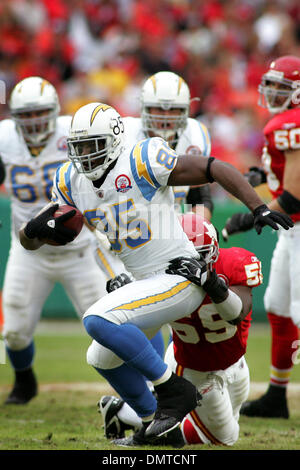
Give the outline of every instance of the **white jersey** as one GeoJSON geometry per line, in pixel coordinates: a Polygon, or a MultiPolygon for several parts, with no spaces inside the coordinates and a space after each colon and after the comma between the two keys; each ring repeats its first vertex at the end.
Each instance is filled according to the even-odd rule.
{"type": "MultiPolygon", "coordinates": [[[[178,155],[194,154],[198,153],[204,156],[210,157],[211,147],[211,143],[208,130],[204,124],[197,120],[192,118],[188,118],[186,128],[180,136],[177,143],[175,150],[178,155]]],[[[146,138],[142,126],[142,122],[141,118],[125,117],[123,120],[125,129],[126,143],[129,147],[131,147],[141,140],[146,138]]],[[[189,186],[177,186],[173,188],[175,196],[175,203],[177,207],[184,203],[189,190],[189,186]]]]}
{"type": "MultiPolygon", "coordinates": [[[[53,180],[56,169],[67,160],[67,152],[66,137],[68,133],[71,121],[71,116],[61,116],[57,118],[56,129],[54,133],[50,138],[47,144],[38,156],[32,156],[25,142],[22,134],[17,131],[15,123],[12,119],[6,119],[0,122],[0,155],[5,167],[6,176],[4,182],[7,194],[11,197],[12,238],[18,238],[18,231],[23,223],[27,222],[37,214],[51,199],[53,180]]],[[[69,251],[74,248],[79,248],[87,245],[93,237],[85,226],[82,231],[75,241],[64,247],[56,247],[57,250],[69,251]]],[[[40,248],[40,252],[47,252],[50,245],[45,245],[40,248]]]]}
{"type": "Polygon", "coordinates": [[[170,260],[179,256],[190,256],[199,258],[193,244],[189,241],[180,224],[174,208],[174,196],[173,189],[167,185],[168,179],[178,160],[177,154],[160,138],[143,139],[131,148],[127,146],[118,159],[115,166],[108,174],[99,191],[94,187],[93,183],[82,174],[78,174],[72,163],[66,163],[57,170],[53,187],[53,201],[76,206],[84,215],[88,222],[98,230],[107,235],[113,249],[120,257],[126,268],[137,280],[167,269],[170,260]]]}

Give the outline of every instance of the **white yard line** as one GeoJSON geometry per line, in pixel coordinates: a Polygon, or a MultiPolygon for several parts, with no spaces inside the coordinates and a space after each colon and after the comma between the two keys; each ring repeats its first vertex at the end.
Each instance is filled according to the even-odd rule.
{"type": "MultiPolygon", "coordinates": [[[[52,391],[56,392],[63,391],[69,391],[96,392],[110,394],[115,393],[111,387],[107,383],[99,382],[82,382],[78,383],[61,383],[39,384],[39,392],[48,392],[52,391]]],[[[250,394],[257,394],[265,392],[269,384],[265,382],[252,382],[250,385],[250,394]]],[[[289,395],[293,395],[297,394],[299,397],[300,391],[300,383],[290,383],[288,387],[288,391],[289,395]]],[[[0,386],[0,391],[4,391],[10,388],[9,384],[4,386],[0,386]]]]}

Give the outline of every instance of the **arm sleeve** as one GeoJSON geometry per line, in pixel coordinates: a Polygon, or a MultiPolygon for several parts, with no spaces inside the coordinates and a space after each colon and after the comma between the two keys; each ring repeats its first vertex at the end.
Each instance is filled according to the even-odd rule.
{"type": "Polygon", "coordinates": [[[195,206],[199,204],[202,204],[209,209],[212,214],[214,207],[214,206],[211,195],[211,193],[209,185],[205,185],[203,186],[190,188],[188,193],[186,202],[194,207],[195,206]]]}

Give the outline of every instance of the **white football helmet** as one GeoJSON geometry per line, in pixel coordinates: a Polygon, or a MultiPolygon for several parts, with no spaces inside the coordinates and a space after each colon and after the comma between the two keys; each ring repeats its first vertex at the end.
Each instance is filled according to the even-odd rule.
{"type": "Polygon", "coordinates": [[[26,142],[29,147],[35,147],[45,144],[49,137],[55,130],[56,124],[56,120],[60,110],[59,100],[54,86],[50,82],[40,77],[34,76],[23,79],[15,86],[10,97],[9,106],[12,118],[16,123],[18,129],[23,135],[26,142]],[[39,116],[31,116],[35,113],[39,114],[40,111],[49,111],[39,116]],[[26,115],[28,112],[28,118],[26,115]]]}
{"type": "Polygon", "coordinates": [[[97,180],[101,177],[112,162],[116,160],[124,149],[124,126],[122,118],[115,109],[108,105],[98,102],[94,102],[83,106],[77,110],[72,120],[68,141],[68,154],[69,158],[73,163],[78,173],[83,173],[88,179],[97,180]]]}
{"type": "Polygon", "coordinates": [[[146,80],[142,88],[141,95],[141,114],[143,131],[149,137],[149,132],[166,140],[171,144],[177,143],[179,137],[186,127],[189,114],[190,104],[190,93],[189,88],[185,81],[179,76],[173,72],[163,71],[155,74],[146,80]],[[169,114],[159,115],[150,114],[149,109],[152,107],[161,108],[162,110],[167,111],[176,109],[180,110],[180,114],[176,115],[169,114]],[[175,137],[170,140],[173,135],[175,137]]]}

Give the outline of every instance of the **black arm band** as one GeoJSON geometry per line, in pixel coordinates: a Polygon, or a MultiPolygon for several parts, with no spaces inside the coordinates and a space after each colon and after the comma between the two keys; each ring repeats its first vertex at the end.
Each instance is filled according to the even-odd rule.
{"type": "Polygon", "coordinates": [[[0,184],[2,184],[5,178],[5,167],[2,161],[1,156],[0,159],[0,184]]]}
{"type": "Polygon", "coordinates": [[[203,204],[206,208],[208,208],[212,214],[214,207],[214,206],[211,195],[211,193],[209,185],[208,184],[203,186],[198,187],[190,188],[186,199],[186,203],[192,205],[193,208],[199,204],[203,204]]]}
{"type": "Polygon", "coordinates": [[[209,157],[208,160],[206,170],[206,177],[208,181],[208,182],[213,183],[215,181],[211,174],[211,170],[210,169],[212,164],[215,159],[214,157],[209,157]]]}
{"type": "Polygon", "coordinates": [[[220,303],[227,299],[228,293],[228,288],[224,281],[220,278],[217,276],[215,269],[211,274],[210,278],[206,281],[202,287],[209,296],[214,303],[220,303]]]}
{"type": "Polygon", "coordinates": [[[296,198],[290,193],[288,191],[284,190],[282,194],[277,198],[277,201],[284,211],[288,214],[292,214],[300,212],[300,200],[296,198]]]}

